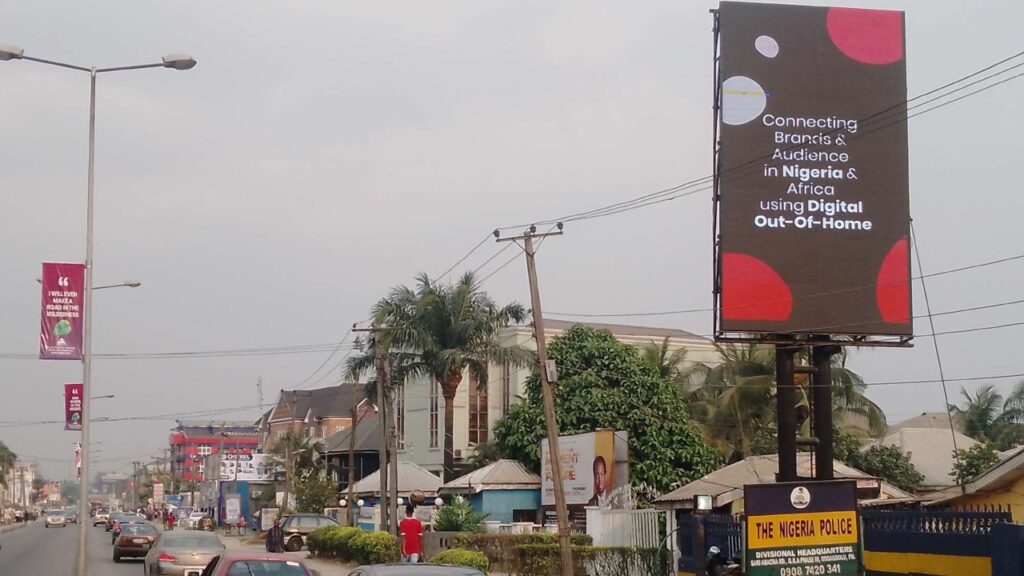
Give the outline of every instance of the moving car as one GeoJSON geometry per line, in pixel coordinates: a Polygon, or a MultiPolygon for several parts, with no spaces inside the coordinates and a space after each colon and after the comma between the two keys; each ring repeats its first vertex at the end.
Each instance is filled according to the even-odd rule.
{"type": "Polygon", "coordinates": [[[348,574],[348,576],[486,576],[481,572],[474,568],[460,566],[421,564],[380,564],[363,566],[357,568],[348,574]]]}
{"type": "Polygon", "coordinates": [[[109,519],[110,515],[110,511],[107,509],[98,509],[95,514],[92,522],[94,526],[107,523],[109,519]]]}
{"type": "Polygon", "coordinates": [[[44,515],[44,527],[48,528],[51,526],[56,526],[65,527],[67,523],[67,519],[63,512],[64,511],[54,509],[52,510],[47,510],[44,515]]]}
{"type": "Polygon", "coordinates": [[[113,561],[116,563],[120,562],[122,557],[145,557],[157,538],[158,533],[155,527],[149,524],[131,524],[123,527],[119,536],[114,543],[113,552],[113,561]]]}
{"type": "Polygon", "coordinates": [[[66,509],[62,511],[68,523],[78,524],[78,514],[77,510],[71,509],[66,509]]]}
{"type": "Polygon", "coordinates": [[[255,575],[291,576],[319,576],[318,572],[310,569],[301,561],[288,556],[272,556],[253,554],[223,554],[213,558],[201,573],[197,572],[195,576],[231,576],[242,575],[246,576],[255,575]]]}
{"type": "Polygon", "coordinates": [[[284,533],[284,543],[286,551],[300,551],[305,544],[308,535],[319,528],[327,526],[334,527],[341,525],[330,517],[314,514],[293,514],[285,517],[281,522],[281,527],[284,533]]]}
{"type": "Polygon", "coordinates": [[[111,544],[114,544],[126,526],[139,525],[145,525],[150,523],[145,518],[134,515],[129,515],[119,519],[115,524],[111,532],[112,533],[111,544]]]}
{"type": "Polygon", "coordinates": [[[204,532],[180,531],[168,531],[161,534],[144,559],[144,576],[200,576],[211,559],[225,551],[225,546],[216,535],[204,532]]]}

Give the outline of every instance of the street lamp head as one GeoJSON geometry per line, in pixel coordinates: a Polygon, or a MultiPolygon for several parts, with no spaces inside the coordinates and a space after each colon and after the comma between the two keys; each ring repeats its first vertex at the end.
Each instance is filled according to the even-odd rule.
{"type": "Polygon", "coordinates": [[[124,284],[127,287],[136,288],[142,285],[142,281],[132,280],[128,280],[130,281],[125,281],[124,284]]]}
{"type": "Polygon", "coordinates": [[[18,47],[11,45],[4,45],[0,44],[0,61],[6,61],[14,59],[21,59],[23,56],[24,50],[18,47]]]}
{"type": "Polygon", "coordinates": [[[163,67],[171,68],[177,70],[188,70],[194,67],[197,63],[195,59],[190,56],[181,54],[173,54],[162,57],[163,67]]]}

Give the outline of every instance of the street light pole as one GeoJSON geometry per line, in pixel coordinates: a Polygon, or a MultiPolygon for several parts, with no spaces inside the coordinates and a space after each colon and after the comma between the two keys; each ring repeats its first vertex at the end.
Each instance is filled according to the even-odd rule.
{"type": "MultiPolygon", "coordinates": [[[[83,372],[81,448],[81,472],[79,502],[79,510],[85,510],[89,505],[89,483],[90,389],[91,383],[92,327],[91,295],[93,288],[94,185],[95,145],[96,78],[99,73],[162,67],[180,70],[188,70],[195,66],[196,61],[189,56],[179,55],[164,56],[161,63],[104,68],[86,67],[24,55],[24,50],[14,46],[0,45],[0,61],[26,60],[90,73],[89,133],[88,150],[87,207],[85,278],[82,312],[85,316],[84,325],[82,355],[83,372]]],[[[76,576],[87,576],[86,529],[87,523],[79,522],[78,526],[76,576]]],[[[127,287],[138,283],[126,282],[127,287]]]]}

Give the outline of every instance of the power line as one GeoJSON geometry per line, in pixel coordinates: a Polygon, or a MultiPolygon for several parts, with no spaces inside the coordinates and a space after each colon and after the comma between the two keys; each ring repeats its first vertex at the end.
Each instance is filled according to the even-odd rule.
{"type": "MultiPolygon", "coordinates": [[[[215,358],[289,355],[319,353],[340,349],[341,343],[290,346],[286,347],[207,350],[160,352],[128,353],[102,353],[94,354],[93,358],[109,360],[164,359],[215,358]]],[[[38,354],[24,353],[0,353],[0,359],[39,360],[38,354]]]]}
{"type": "MultiPolygon", "coordinates": [[[[709,175],[637,197],[633,199],[618,202],[590,210],[566,215],[554,219],[537,221],[533,224],[548,224],[558,222],[568,222],[608,216],[695,194],[710,189],[715,175],[709,175]],[[700,188],[683,192],[681,191],[701,185],[700,188]]],[[[877,124],[893,117],[893,112],[898,114],[903,109],[913,109],[947,97],[966,88],[1007,73],[1021,65],[1019,64],[1006,68],[979,80],[949,91],[941,95],[908,108],[908,104],[956,85],[1024,55],[1024,51],[1012,55],[941,86],[889,107],[859,120],[859,124],[864,125],[877,124]]],[[[872,132],[932,111],[995,87],[1021,76],[1018,74],[951,100],[926,109],[881,127],[872,132]]],[[[745,171],[758,166],[766,159],[770,159],[770,155],[766,155],[735,167],[718,175],[722,177],[745,171]]],[[[504,230],[523,228],[530,224],[521,224],[498,228],[504,230]]]]}

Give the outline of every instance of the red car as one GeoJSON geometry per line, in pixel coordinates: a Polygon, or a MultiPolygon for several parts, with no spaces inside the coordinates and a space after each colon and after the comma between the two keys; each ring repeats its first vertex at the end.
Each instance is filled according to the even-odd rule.
{"type": "Polygon", "coordinates": [[[122,526],[118,537],[114,543],[113,554],[113,562],[118,563],[124,557],[145,557],[154,543],[158,534],[156,528],[149,524],[128,524],[122,526]]]}
{"type": "Polygon", "coordinates": [[[222,554],[214,557],[202,572],[200,576],[247,576],[256,575],[289,576],[321,576],[318,572],[310,569],[301,561],[289,556],[275,555],[229,554],[222,554]]]}

